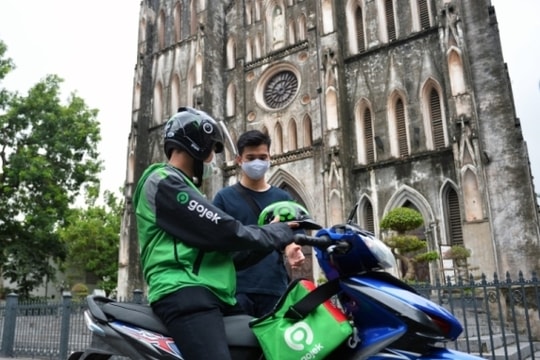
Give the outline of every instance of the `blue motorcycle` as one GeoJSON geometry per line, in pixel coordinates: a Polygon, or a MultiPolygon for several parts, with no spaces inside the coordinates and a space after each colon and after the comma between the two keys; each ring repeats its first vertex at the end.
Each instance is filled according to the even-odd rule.
{"type": "MultiPolygon", "coordinates": [[[[353,337],[329,356],[338,359],[402,359],[406,360],[421,359],[450,359],[473,360],[482,358],[445,348],[444,343],[455,341],[463,330],[457,319],[443,307],[423,297],[407,284],[385,271],[395,266],[395,259],[389,248],[373,235],[349,221],[345,224],[320,229],[315,236],[296,235],[297,244],[313,246],[316,250],[317,259],[329,283],[337,284],[334,298],[338,301],[340,308],[351,318],[354,325],[353,337]]],[[[129,357],[133,359],[183,359],[182,355],[160,320],[155,316],[149,306],[116,302],[108,298],[99,296],[89,296],[85,319],[87,325],[93,335],[91,345],[85,350],[71,354],[69,360],[97,359],[104,360],[114,355],[129,357]]],[[[254,319],[246,315],[226,317],[227,338],[233,359],[264,359],[261,349],[248,324],[254,319]]]]}
{"type": "Polygon", "coordinates": [[[445,348],[444,343],[455,341],[463,330],[461,324],[448,310],[423,297],[413,288],[384,270],[395,267],[395,259],[389,248],[371,233],[361,229],[356,224],[348,223],[319,230],[315,237],[298,235],[297,243],[315,246],[318,263],[330,282],[339,282],[339,291],[337,295],[340,305],[353,320],[356,340],[355,346],[341,356],[353,359],[480,359],[482,358],[445,348]]]}

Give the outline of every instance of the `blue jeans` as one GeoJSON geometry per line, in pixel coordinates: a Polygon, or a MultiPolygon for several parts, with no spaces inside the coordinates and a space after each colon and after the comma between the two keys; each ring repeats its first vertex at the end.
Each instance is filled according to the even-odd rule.
{"type": "Polygon", "coordinates": [[[163,322],[185,359],[190,360],[205,360],[212,359],[229,360],[231,357],[226,339],[225,329],[223,320],[224,316],[244,313],[239,306],[231,306],[222,302],[210,291],[203,287],[194,286],[180,289],[153,303],[152,308],[154,312],[163,322]]]}

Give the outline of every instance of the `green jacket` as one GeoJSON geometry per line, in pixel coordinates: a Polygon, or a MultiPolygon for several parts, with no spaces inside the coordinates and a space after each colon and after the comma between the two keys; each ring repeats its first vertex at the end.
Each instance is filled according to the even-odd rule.
{"type": "Polygon", "coordinates": [[[269,224],[262,227],[255,225],[245,226],[215,206],[204,197],[187,176],[178,169],[160,162],[147,168],[138,182],[133,199],[136,215],[142,270],[149,289],[148,300],[152,303],[183,287],[190,286],[203,286],[209,289],[222,301],[231,305],[235,303],[236,278],[234,264],[230,252],[249,249],[256,250],[282,248],[293,239],[293,231],[284,223],[269,224]]]}

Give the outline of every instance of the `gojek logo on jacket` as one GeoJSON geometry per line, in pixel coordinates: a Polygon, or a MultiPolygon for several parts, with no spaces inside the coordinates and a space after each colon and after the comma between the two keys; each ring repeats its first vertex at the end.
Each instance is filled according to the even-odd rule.
{"type": "Polygon", "coordinates": [[[179,192],[177,195],[177,201],[183,205],[187,205],[187,210],[197,213],[199,217],[208,219],[216,224],[221,218],[218,213],[210,210],[204,205],[193,199],[190,199],[188,192],[179,192]]]}

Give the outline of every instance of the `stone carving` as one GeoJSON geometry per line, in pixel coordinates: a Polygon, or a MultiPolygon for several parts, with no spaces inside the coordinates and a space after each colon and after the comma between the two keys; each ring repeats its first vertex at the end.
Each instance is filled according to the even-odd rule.
{"type": "Polygon", "coordinates": [[[336,74],[337,62],[335,58],[335,55],[332,49],[326,48],[323,53],[323,69],[325,72],[325,79],[327,87],[336,87],[336,79],[337,75],[336,74]]]}
{"type": "Polygon", "coordinates": [[[442,11],[442,15],[445,20],[444,29],[444,40],[446,45],[449,46],[455,43],[455,45],[459,47],[461,43],[461,20],[452,2],[445,4],[442,11]]]}

